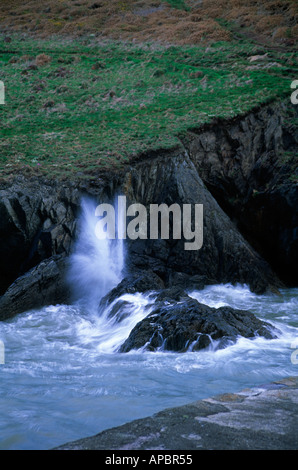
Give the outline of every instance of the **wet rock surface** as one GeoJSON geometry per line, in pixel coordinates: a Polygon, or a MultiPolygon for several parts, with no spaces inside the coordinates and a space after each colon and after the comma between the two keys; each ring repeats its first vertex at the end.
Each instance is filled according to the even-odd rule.
{"type": "MultiPolygon", "coordinates": [[[[149,215],[151,204],[165,204],[169,207],[173,204],[178,204],[183,212],[185,205],[190,204],[193,208],[197,204],[203,204],[203,243],[200,249],[185,250],[186,239],[183,232],[181,239],[168,238],[127,240],[129,253],[128,260],[130,270],[140,269],[144,270],[149,269],[159,275],[167,285],[171,285],[173,274],[179,272],[190,277],[197,276],[207,279],[209,283],[247,283],[255,293],[263,293],[267,290],[280,288],[282,284],[271,268],[243,237],[234,224],[224,212],[205,186],[189,156],[184,152],[178,152],[170,158],[159,158],[154,161],[146,161],[134,166],[131,173],[127,177],[126,188],[129,204],[141,201],[146,207],[149,215]]],[[[192,223],[196,222],[193,215],[192,223]]]]}
{"type": "Polygon", "coordinates": [[[115,428],[106,430],[94,436],[67,443],[56,448],[56,450],[185,450],[297,450],[298,445],[297,426],[298,400],[298,377],[289,377],[272,383],[234,393],[227,393],[174,408],[170,408],[143,419],[139,419],[115,428]]]}
{"type": "Polygon", "coordinates": [[[158,275],[153,272],[147,271],[141,271],[130,274],[126,277],[114,288],[101,300],[100,307],[103,307],[110,304],[114,301],[120,297],[125,294],[133,294],[137,292],[142,293],[154,291],[158,291],[164,288],[164,284],[162,280],[158,275]]]}
{"type": "Polygon", "coordinates": [[[63,255],[57,255],[43,261],[23,275],[18,278],[7,290],[4,295],[0,298],[0,321],[5,320],[25,311],[42,307],[48,305],[62,303],[68,303],[70,300],[70,292],[69,287],[65,281],[67,268],[67,257],[63,255]]]}
{"type": "Polygon", "coordinates": [[[56,255],[64,254],[68,255],[72,247],[76,228],[76,218],[79,210],[80,196],[76,188],[71,185],[64,185],[52,182],[48,183],[19,177],[11,184],[7,183],[0,188],[0,256],[1,260],[0,269],[0,294],[4,292],[11,283],[44,260],[56,255]]]}
{"type": "Polygon", "coordinates": [[[157,299],[153,309],[148,316],[135,326],[127,339],[121,347],[119,352],[127,352],[133,349],[141,349],[152,351],[161,350],[178,352],[197,351],[212,345],[214,349],[223,348],[232,342],[236,341],[238,337],[252,338],[256,336],[262,336],[268,339],[276,338],[274,329],[271,325],[256,318],[251,312],[234,309],[230,307],[211,308],[189,297],[182,291],[178,291],[173,295],[162,292],[157,299]]]}
{"type": "Polygon", "coordinates": [[[241,119],[234,119],[222,125],[207,126],[203,129],[188,133],[184,140],[185,147],[200,176],[209,190],[248,241],[270,264],[284,282],[293,284],[297,283],[297,272],[296,268],[298,260],[297,238],[298,216],[298,171],[296,154],[298,142],[298,132],[296,124],[298,107],[285,101],[264,106],[249,113],[241,119]]]}

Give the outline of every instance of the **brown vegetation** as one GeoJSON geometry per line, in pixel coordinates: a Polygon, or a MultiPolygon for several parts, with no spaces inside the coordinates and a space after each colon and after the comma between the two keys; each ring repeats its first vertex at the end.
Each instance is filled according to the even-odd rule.
{"type": "Polygon", "coordinates": [[[231,39],[234,33],[249,34],[250,39],[254,37],[273,43],[288,45],[294,45],[298,37],[297,26],[298,6],[296,0],[269,0],[265,1],[249,0],[204,0],[200,2],[193,0],[185,0],[186,9],[173,8],[174,2],[151,0],[51,0],[45,3],[35,0],[24,1],[20,0],[1,0],[0,9],[0,28],[5,33],[13,31],[29,32],[44,36],[60,33],[65,35],[78,36],[89,34],[94,34],[98,37],[126,40],[145,41],[158,41],[179,44],[197,44],[231,39]]]}

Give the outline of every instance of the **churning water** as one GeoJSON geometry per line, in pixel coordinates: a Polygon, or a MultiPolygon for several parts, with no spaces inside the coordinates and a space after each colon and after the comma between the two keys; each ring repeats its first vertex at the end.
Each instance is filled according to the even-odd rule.
{"type": "Polygon", "coordinates": [[[201,302],[214,307],[225,305],[249,310],[259,317],[277,326],[280,332],[277,339],[267,340],[263,338],[247,339],[241,338],[234,344],[222,350],[209,349],[196,352],[180,353],[135,351],[123,354],[117,352],[118,347],[122,344],[135,324],[149,313],[151,300],[148,296],[139,294],[123,296],[126,310],[120,320],[110,316],[108,309],[99,313],[95,306],[102,295],[119,282],[124,261],[123,244],[110,245],[94,238],[94,220],[91,214],[94,208],[88,202],[83,206],[81,235],[74,254],[70,278],[78,297],[71,306],[63,305],[51,306],[38,310],[26,312],[0,324],[0,337],[5,347],[5,363],[0,365],[1,388],[0,393],[0,449],[48,449],[76,439],[96,434],[102,430],[139,418],[144,417],[167,407],[176,406],[224,392],[237,392],[244,388],[256,386],[291,375],[297,375],[298,367],[295,351],[298,346],[298,289],[284,289],[280,296],[272,294],[256,296],[244,285],[221,285],[207,287],[189,294],[201,302]]]}

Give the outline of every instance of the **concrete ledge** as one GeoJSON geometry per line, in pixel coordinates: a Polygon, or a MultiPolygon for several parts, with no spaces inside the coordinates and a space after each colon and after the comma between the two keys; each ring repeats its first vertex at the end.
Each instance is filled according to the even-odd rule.
{"type": "Polygon", "coordinates": [[[225,394],[202,400],[183,406],[167,409],[150,417],[133,421],[124,425],[107,430],[96,435],[59,446],[54,450],[228,450],[293,450],[298,448],[298,377],[289,377],[282,380],[252,389],[244,390],[237,394],[225,394]]]}

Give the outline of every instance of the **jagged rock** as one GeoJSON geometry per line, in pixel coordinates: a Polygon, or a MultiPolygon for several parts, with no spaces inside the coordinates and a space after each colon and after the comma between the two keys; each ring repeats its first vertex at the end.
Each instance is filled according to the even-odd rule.
{"type": "Polygon", "coordinates": [[[252,338],[258,335],[270,339],[275,337],[273,326],[256,318],[251,312],[239,310],[228,307],[212,308],[202,304],[195,300],[180,293],[177,300],[172,300],[171,296],[162,301],[157,302],[156,306],[147,317],[137,324],[121,347],[119,352],[127,352],[133,349],[143,348],[150,351],[155,351],[161,348],[169,351],[184,352],[188,350],[195,351],[205,348],[213,342],[218,340],[216,347],[221,348],[226,346],[228,342],[234,341],[240,336],[247,338],[252,338]]]}
{"type": "Polygon", "coordinates": [[[76,218],[79,208],[80,200],[78,191],[70,185],[65,187],[54,182],[42,184],[38,181],[31,181],[21,177],[11,184],[2,185],[0,192],[0,294],[4,292],[14,280],[45,259],[57,254],[69,254],[71,249],[75,234],[76,218]]]}
{"type": "Polygon", "coordinates": [[[164,283],[158,275],[153,272],[147,271],[142,272],[138,272],[130,274],[126,277],[114,288],[100,301],[101,306],[105,306],[110,304],[124,294],[128,293],[133,294],[137,292],[143,293],[147,292],[158,291],[164,288],[164,283]]]}
{"type": "Polygon", "coordinates": [[[65,282],[65,275],[67,267],[67,258],[63,255],[57,255],[41,262],[41,263],[19,278],[11,285],[0,299],[0,320],[5,320],[25,311],[38,308],[47,305],[69,302],[70,296],[69,288],[65,282]]]}
{"type": "Polygon", "coordinates": [[[155,299],[155,302],[168,302],[179,301],[184,299],[189,298],[188,295],[183,288],[178,286],[174,286],[166,289],[164,289],[159,293],[155,299]]]}
{"type": "Polygon", "coordinates": [[[208,283],[247,283],[253,292],[262,293],[268,289],[277,289],[283,285],[270,267],[257,253],[243,237],[207,189],[187,153],[180,150],[175,155],[162,157],[136,164],[128,175],[125,184],[127,197],[131,204],[136,201],[145,205],[149,214],[150,205],[165,203],[168,207],[175,203],[181,207],[181,213],[185,204],[203,204],[203,245],[201,249],[185,251],[183,232],[181,240],[171,239],[150,239],[128,240],[129,261],[131,271],[137,268],[145,270],[149,269],[155,272],[164,280],[167,285],[174,285],[170,279],[175,272],[184,273],[190,277],[198,275],[198,280],[208,279],[208,283]]]}
{"type": "Polygon", "coordinates": [[[208,279],[207,276],[201,275],[189,275],[185,273],[177,271],[170,271],[166,279],[166,286],[173,287],[177,289],[192,290],[190,289],[197,290],[202,290],[205,286],[213,284],[215,280],[208,279]]]}
{"type": "Polygon", "coordinates": [[[270,265],[282,280],[289,285],[297,285],[298,242],[297,238],[298,216],[297,153],[298,137],[297,126],[294,125],[298,112],[298,108],[287,100],[283,102],[278,101],[254,110],[241,118],[232,119],[224,123],[217,122],[187,134],[183,140],[186,149],[200,176],[221,207],[229,216],[247,240],[270,265]]]}

